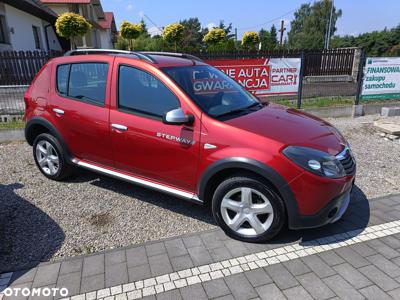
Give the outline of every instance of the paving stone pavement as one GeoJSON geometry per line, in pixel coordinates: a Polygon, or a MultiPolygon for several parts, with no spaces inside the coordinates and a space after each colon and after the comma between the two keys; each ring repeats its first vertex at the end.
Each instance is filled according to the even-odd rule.
{"type": "MultiPolygon", "coordinates": [[[[30,270],[22,270],[0,275],[0,292],[7,287],[11,288],[64,287],[68,289],[71,300],[90,299],[118,300],[123,299],[249,299],[400,299],[400,195],[392,195],[371,200],[357,199],[353,201],[342,220],[319,229],[283,232],[279,237],[265,244],[243,243],[229,238],[220,229],[147,243],[49,263],[42,263],[30,270]]],[[[39,299],[39,297],[17,296],[0,296],[0,300],[11,299],[39,299]]]]}

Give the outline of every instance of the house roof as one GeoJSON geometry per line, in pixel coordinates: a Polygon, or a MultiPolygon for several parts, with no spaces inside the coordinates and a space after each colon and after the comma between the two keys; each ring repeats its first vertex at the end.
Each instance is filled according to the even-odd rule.
{"type": "Polygon", "coordinates": [[[99,20],[98,23],[102,29],[111,29],[114,21],[114,16],[113,12],[104,12],[104,14],[105,18],[103,20],[99,20]]]}
{"type": "Polygon", "coordinates": [[[91,2],[91,0],[41,0],[42,3],[51,4],[90,4],[91,2]]]}
{"type": "Polygon", "coordinates": [[[39,18],[47,21],[51,23],[54,23],[58,15],[46,6],[42,4],[39,0],[17,0],[19,1],[11,0],[3,0],[2,2],[14,7],[27,13],[35,16],[39,18]]]}

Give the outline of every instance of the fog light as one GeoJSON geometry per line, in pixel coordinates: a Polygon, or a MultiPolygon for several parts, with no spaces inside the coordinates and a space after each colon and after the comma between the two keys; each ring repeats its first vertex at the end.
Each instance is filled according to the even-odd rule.
{"type": "Polygon", "coordinates": [[[329,211],[328,218],[331,218],[337,213],[338,209],[336,206],[335,208],[333,208],[330,212],[329,211]]]}
{"type": "Polygon", "coordinates": [[[321,165],[320,162],[319,162],[315,160],[309,160],[308,163],[308,165],[311,169],[316,170],[317,170],[317,171],[321,169],[321,165]]]}

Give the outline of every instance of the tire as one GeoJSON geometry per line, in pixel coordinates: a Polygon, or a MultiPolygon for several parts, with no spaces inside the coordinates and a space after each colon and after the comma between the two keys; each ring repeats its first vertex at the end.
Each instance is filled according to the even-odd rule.
{"type": "Polygon", "coordinates": [[[276,194],[272,188],[255,178],[240,176],[236,176],[227,179],[220,184],[215,191],[212,201],[212,212],[215,219],[218,224],[228,236],[244,242],[264,242],[270,240],[278,234],[286,222],[286,213],[284,204],[281,198],[276,194]]]}
{"type": "Polygon", "coordinates": [[[57,139],[53,135],[46,133],[44,133],[37,136],[34,141],[33,146],[33,155],[37,166],[43,175],[52,180],[60,181],[66,178],[71,175],[73,170],[72,166],[67,163],[66,157],[66,153],[57,139]]]}

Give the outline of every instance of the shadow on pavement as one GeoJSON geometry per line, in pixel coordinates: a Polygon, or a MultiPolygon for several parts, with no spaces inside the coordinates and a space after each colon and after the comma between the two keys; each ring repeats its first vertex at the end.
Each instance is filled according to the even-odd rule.
{"type": "Polygon", "coordinates": [[[17,194],[16,190],[22,188],[22,184],[17,183],[8,185],[0,184],[0,209],[0,274],[5,272],[32,268],[41,262],[48,261],[61,246],[65,238],[64,232],[53,219],[44,212],[17,194]]]}
{"type": "Polygon", "coordinates": [[[109,177],[96,174],[85,171],[79,178],[72,179],[72,183],[75,180],[84,180],[82,176],[86,178],[87,181],[92,180],[91,184],[126,196],[138,199],[139,201],[146,202],[151,204],[198,220],[210,224],[216,225],[211,213],[207,207],[200,205],[163,193],[116,179],[109,177]]]}
{"type": "Polygon", "coordinates": [[[300,230],[291,230],[285,229],[274,239],[268,242],[270,244],[281,244],[292,243],[298,240],[300,245],[319,245],[313,241],[319,238],[327,237],[335,234],[347,232],[352,232],[352,236],[347,239],[349,239],[361,233],[368,225],[370,217],[370,209],[369,202],[362,190],[355,185],[352,192],[349,206],[346,212],[340,220],[334,223],[325,225],[324,227],[300,230]]]}
{"type": "MultiPolygon", "coordinates": [[[[302,230],[293,230],[283,229],[281,233],[275,238],[265,244],[281,244],[292,243],[296,241],[300,241],[300,243],[309,242],[315,239],[340,233],[352,231],[356,234],[368,226],[370,215],[370,209],[368,200],[364,193],[355,185],[352,192],[351,201],[347,210],[342,219],[332,224],[325,225],[324,227],[302,230]]],[[[88,172],[84,177],[93,179],[98,178],[92,182],[93,185],[119,193],[130,197],[134,197],[140,200],[175,212],[211,224],[216,225],[210,210],[206,207],[191,204],[184,200],[178,198],[125,182],[107,177],[94,174],[88,172]]],[[[75,180],[84,180],[82,178],[75,180]]]]}

